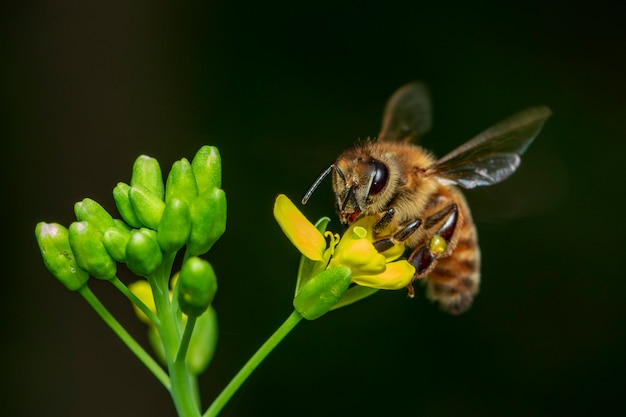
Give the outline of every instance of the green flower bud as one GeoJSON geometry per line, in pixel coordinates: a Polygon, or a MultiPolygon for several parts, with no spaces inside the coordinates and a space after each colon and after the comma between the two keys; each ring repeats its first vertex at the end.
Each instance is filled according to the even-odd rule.
{"type": "Polygon", "coordinates": [[[145,226],[154,230],[157,229],[162,216],[165,205],[162,198],[140,185],[131,186],[129,196],[132,206],[140,222],[145,226]]]}
{"type": "Polygon", "coordinates": [[[293,302],[294,307],[305,319],[312,320],[319,318],[325,314],[339,301],[350,285],[351,279],[351,270],[343,266],[333,267],[321,272],[307,281],[296,295],[293,302]]]}
{"type": "Polygon", "coordinates": [[[161,220],[159,224],[157,235],[159,245],[164,252],[173,252],[177,251],[183,247],[187,241],[189,237],[191,229],[191,215],[189,206],[182,200],[174,198],[166,203],[161,220]]]}
{"type": "Polygon", "coordinates": [[[160,166],[157,160],[151,157],[145,155],[141,155],[136,160],[133,166],[131,181],[130,183],[131,187],[140,186],[144,187],[145,189],[158,196],[162,200],[164,197],[164,187],[162,174],[160,166]]]}
{"type": "Polygon", "coordinates": [[[195,155],[191,163],[198,188],[198,193],[201,194],[210,191],[214,188],[221,188],[222,182],[222,177],[221,160],[219,150],[213,146],[203,146],[195,155]]]}
{"type": "Polygon", "coordinates": [[[68,229],[61,225],[56,223],[49,223],[41,222],[36,225],[35,232],[37,242],[47,269],[68,289],[72,291],[78,290],[85,285],[89,277],[88,273],[81,269],[76,262],[74,254],[70,246],[68,229]]]}
{"type": "Polygon", "coordinates": [[[111,256],[114,259],[118,262],[126,263],[126,247],[130,238],[130,231],[128,230],[117,227],[110,227],[104,231],[103,238],[103,243],[107,251],[111,256]]]}
{"type": "Polygon", "coordinates": [[[116,265],[115,261],[107,251],[103,243],[103,234],[97,227],[86,221],[72,222],[69,228],[69,242],[79,267],[98,279],[108,280],[114,278],[116,274],[116,265]]]}
{"type": "Polygon", "coordinates": [[[120,219],[113,219],[113,226],[121,231],[130,232],[132,228],[126,223],[122,220],[120,219]]]}
{"type": "Polygon", "coordinates": [[[226,225],[226,197],[224,191],[214,187],[211,191],[200,195],[193,200],[190,207],[191,211],[191,231],[189,239],[187,243],[187,249],[191,255],[200,255],[206,253],[221,236],[224,233],[226,225]]]}
{"type": "Polygon", "coordinates": [[[186,361],[189,367],[190,372],[195,375],[200,375],[207,367],[214,355],[218,339],[218,322],[215,310],[210,306],[205,312],[197,318],[191,338],[186,356],[186,361]]]}
{"type": "Polygon", "coordinates": [[[137,228],[142,227],[143,225],[137,216],[131,203],[129,195],[131,188],[127,183],[119,182],[113,191],[113,195],[115,203],[120,214],[126,223],[131,226],[137,228]]]}
{"type": "Polygon", "coordinates": [[[114,222],[112,216],[97,202],[89,198],[85,198],[80,202],[75,203],[74,208],[75,214],[78,221],[87,221],[101,231],[113,226],[114,222]]]}
{"type": "Polygon", "coordinates": [[[191,165],[187,159],[183,158],[173,164],[166,181],[165,198],[166,203],[175,198],[179,199],[188,203],[198,195],[198,189],[191,165]]]}
{"type": "Polygon", "coordinates": [[[156,231],[145,228],[131,231],[130,238],[126,247],[126,264],[131,271],[138,275],[146,277],[150,276],[161,264],[163,259],[160,247],[157,241],[156,231]]]}
{"type": "Polygon", "coordinates": [[[201,315],[210,305],[214,297],[217,290],[217,282],[215,274],[211,265],[206,261],[197,257],[191,257],[186,260],[181,269],[178,281],[178,298],[181,311],[190,316],[196,317],[201,315]]]}

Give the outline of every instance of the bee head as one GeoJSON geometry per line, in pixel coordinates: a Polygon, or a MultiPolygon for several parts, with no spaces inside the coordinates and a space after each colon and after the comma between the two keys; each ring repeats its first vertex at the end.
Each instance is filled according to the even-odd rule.
{"type": "Polygon", "coordinates": [[[390,175],[388,165],[378,159],[357,157],[352,159],[348,158],[340,158],[335,165],[336,169],[333,172],[333,186],[336,196],[337,211],[343,224],[349,224],[365,213],[370,213],[378,209],[376,201],[380,200],[380,196],[387,187],[390,175]]]}
{"type": "Polygon", "coordinates": [[[345,225],[350,224],[362,215],[380,212],[387,204],[390,197],[393,193],[390,178],[392,177],[389,163],[373,157],[367,153],[357,150],[345,152],[337,159],[336,163],[329,166],[317,179],[305,195],[302,201],[303,205],[308,201],[312,194],[326,176],[332,173],[332,183],[334,192],[336,196],[336,208],[341,221],[345,225]]]}

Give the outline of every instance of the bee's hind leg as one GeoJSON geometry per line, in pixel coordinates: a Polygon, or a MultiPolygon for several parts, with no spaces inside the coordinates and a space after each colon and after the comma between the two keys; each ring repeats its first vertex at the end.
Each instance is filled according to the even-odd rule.
{"type": "Polygon", "coordinates": [[[442,224],[439,228],[423,246],[416,248],[409,258],[409,262],[414,266],[416,270],[414,279],[420,278],[428,274],[434,267],[438,258],[450,253],[452,248],[451,246],[452,238],[456,229],[458,218],[458,206],[455,204],[450,204],[427,218],[424,223],[427,229],[433,228],[436,224],[442,224]]]}

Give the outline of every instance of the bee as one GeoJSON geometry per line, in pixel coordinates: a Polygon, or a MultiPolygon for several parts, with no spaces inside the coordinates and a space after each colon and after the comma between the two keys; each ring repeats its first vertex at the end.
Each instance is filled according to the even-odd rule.
{"type": "Polygon", "coordinates": [[[440,159],[415,143],[431,128],[431,102],[427,87],[418,81],[400,87],[387,101],[383,115],[382,127],[377,139],[365,141],[342,153],[316,180],[301,201],[304,205],[325,177],[331,174],[338,215],[343,225],[349,225],[363,216],[379,216],[373,227],[374,245],[380,253],[402,242],[410,253],[408,260],[417,270],[408,288],[408,296],[414,297],[413,283],[418,280],[424,283],[427,297],[438,304],[441,309],[453,314],[460,314],[468,309],[479,289],[481,259],[476,230],[468,205],[460,188],[468,189],[496,184],[504,180],[514,173],[520,164],[520,157],[537,136],[552,111],[546,106],[530,107],[494,125],[440,159]]]}

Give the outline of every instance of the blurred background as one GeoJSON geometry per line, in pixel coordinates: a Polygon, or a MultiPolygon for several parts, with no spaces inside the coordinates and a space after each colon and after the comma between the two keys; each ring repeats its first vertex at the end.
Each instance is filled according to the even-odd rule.
{"type": "MultiPolygon", "coordinates": [[[[441,156],[501,119],[532,104],[548,104],[555,113],[525,156],[519,172],[503,184],[466,193],[477,223],[483,259],[481,292],[469,312],[456,318],[440,312],[422,296],[410,301],[404,291],[385,292],[312,322],[302,322],[262,364],[223,412],[224,416],[294,415],[529,416],[603,415],[622,404],[625,337],[623,250],[623,187],[626,128],[625,32],[620,12],[596,4],[584,7],[555,1],[497,2],[274,2],[230,1],[188,2],[134,1],[80,2],[61,0],[5,3],[2,7],[2,113],[4,209],[9,234],[0,308],[3,359],[0,414],[15,416],[174,416],[170,397],[78,295],[66,291],[44,268],[32,232],[37,221],[73,222],[73,203],[89,196],[116,214],[111,191],[118,181],[129,181],[132,163],[140,153],[158,158],[165,173],[176,159],[192,157],[202,144],[214,144],[221,150],[229,206],[227,232],[208,255],[219,277],[219,291],[214,304],[220,318],[220,340],[215,359],[201,380],[203,402],[208,405],[246,360],[290,313],[298,255],[273,220],[271,208],[278,192],[298,201],[319,173],[356,140],[377,136],[384,101],[399,86],[416,78],[430,85],[434,104],[434,127],[422,144],[441,156]]],[[[96,281],[92,287],[130,331],[145,345],[145,330],[126,301],[108,286],[96,281]]],[[[332,216],[331,228],[339,230],[328,180],[303,209],[309,218],[332,216]]]]}

